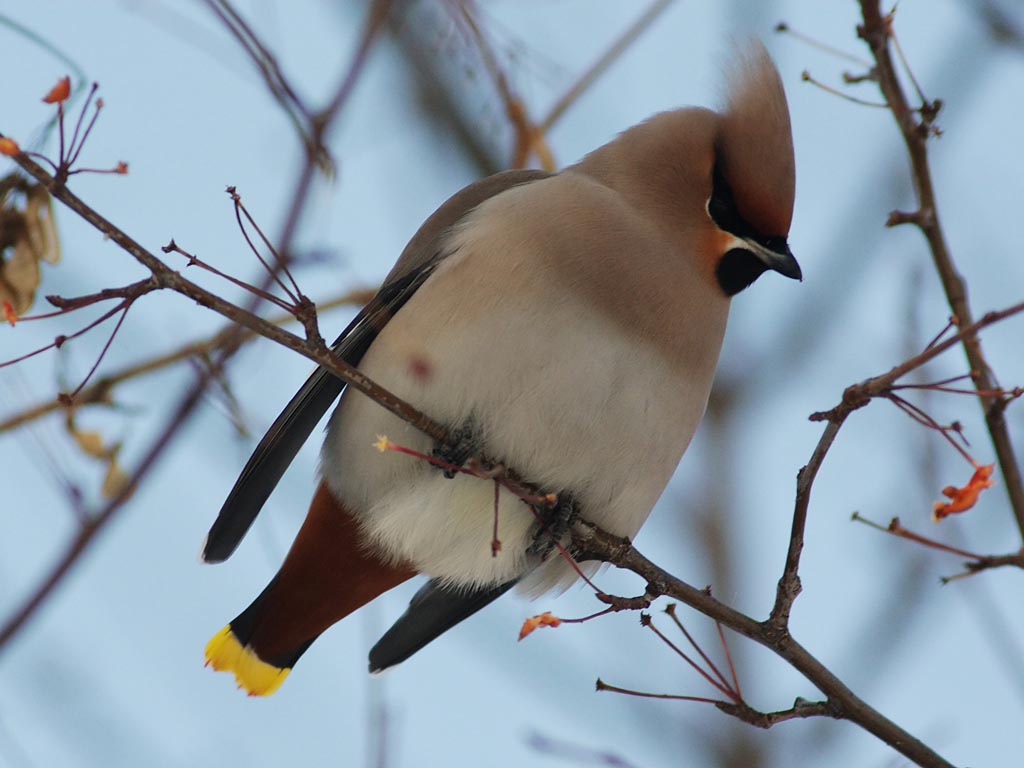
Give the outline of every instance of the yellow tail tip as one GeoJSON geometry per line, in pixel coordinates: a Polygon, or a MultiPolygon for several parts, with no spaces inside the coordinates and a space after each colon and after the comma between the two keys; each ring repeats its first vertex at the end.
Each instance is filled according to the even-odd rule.
{"type": "Polygon", "coordinates": [[[228,624],[210,639],[205,648],[206,665],[217,671],[227,671],[233,673],[238,685],[251,696],[266,696],[276,691],[290,672],[290,668],[279,668],[260,659],[250,646],[242,646],[228,624]]]}

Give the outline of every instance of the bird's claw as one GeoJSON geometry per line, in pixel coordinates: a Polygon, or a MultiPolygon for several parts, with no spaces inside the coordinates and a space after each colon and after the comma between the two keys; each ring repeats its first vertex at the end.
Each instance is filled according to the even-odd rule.
{"type": "Polygon", "coordinates": [[[536,556],[542,559],[546,558],[556,544],[562,540],[572,525],[580,516],[579,505],[572,493],[563,491],[557,495],[557,499],[554,505],[550,507],[535,507],[542,518],[538,525],[531,544],[528,549],[528,554],[536,556]]]}
{"type": "Polygon", "coordinates": [[[458,473],[456,468],[461,468],[470,457],[479,453],[479,445],[471,422],[467,422],[461,427],[450,429],[445,442],[436,442],[432,452],[433,456],[450,466],[440,468],[445,477],[451,479],[458,473]]]}

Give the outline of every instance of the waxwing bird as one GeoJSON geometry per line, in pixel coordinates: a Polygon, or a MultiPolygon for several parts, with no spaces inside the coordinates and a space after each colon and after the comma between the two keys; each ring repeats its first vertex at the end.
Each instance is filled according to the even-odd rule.
{"type": "MultiPolygon", "coordinates": [[[[557,493],[560,506],[619,536],[635,536],[671,477],[705,410],[732,299],[768,269],[798,280],[802,273],[787,244],[794,203],[795,170],[788,108],[779,75],[763,47],[755,42],[734,63],[722,112],[692,107],[654,115],[555,175],[532,170],[502,173],[469,186],[444,203],[413,237],[377,294],[335,342],[336,354],[465,439],[471,454],[499,460],[536,486],[557,493]]],[[[417,573],[431,577],[370,655],[371,671],[396,664],[515,585],[535,594],[574,582],[577,573],[543,541],[545,530],[525,502],[501,489],[497,516],[499,551],[493,553],[494,483],[462,474],[450,477],[427,462],[371,447],[378,435],[428,455],[436,448],[464,458],[453,446],[435,446],[428,438],[322,369],[315,372],[275,422],[244,469],[205,542],[203,560],[216,563],[230,556],[314,425],[341,394],[323,442],[320,481],[306,519],[277,575],[249,607],[208,642],[205,656],[214,669],[231,671],[249,694],[271,694],[318,634],[367,602],[417,573]]]]}

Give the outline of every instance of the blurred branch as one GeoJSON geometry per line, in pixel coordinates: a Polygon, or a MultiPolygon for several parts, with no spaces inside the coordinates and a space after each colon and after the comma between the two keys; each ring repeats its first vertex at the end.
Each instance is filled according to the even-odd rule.
{"type": "MultiPolygon", "coordinates": [[[[370,51],[388,17],[392,0],[371,0],[360,42],[332,97],[325,107],[310,116],[310,131],[315,147],[322,146],[329,131],[351,94],[362,72],[370,51]]],[[[294,197],[278,242],[278,250],[287,261],[290,254],[290,245],[298,228],[318,165],[319,157],[317,153],[307,151],[305,162],[297,180],[294,197]]]]}
{"type": "Polygon", "coordinates": [[[530,747],[540,754],[553,759],[558,759],[578,765],[585,764],[615,768],[634,768],[634,764],[619,755],[608,751],[595,749],[587,745],[581,745],[535,732],[528,735],[526,741],[530,747]]]}
{"type": "Polygon", "coordinates": [[[276,58],[251,27],[237,12],[228,0],[205,0],[207,6],[227,29],[256,66],[268,90],[291,121],[308,154],[326,159],[328,155],[320,137],[314,136],[311,130],[312,111],[302,100],[283,73],[276,58]]]}
{"type": "Polygon", "coordinates": [[[200,371],[199,378],[181,400],[129,479],[105,506],[93,513],[84,513],[78,531],[49,573],[26,600],[0,628],[0,650],[26,623],[53,592],[94,539],[124,506],[176,436],[183,434],[182,427],[200,402],[207,388],[240,346],[240,329],[235,328],[232,338],[225,343],[217,360],[200,371]]]}
{"type": "MultiPolygon", "coordinates": [[[[1024,20],[1012,16],[1009,11],[1000,6],[995,0],[975,0],[971,4],[980,15],[987,26],[992,39],[997,43],[1015,49],[1019,52],[1024,50],[1024,20]]],[[[1020,10],[1019,4],[1015,7],[1020,10]]]]}
{"type": "MultiPolygon", "coordinates": [[[[888,225],[911,223],[918,227],[927,241],[950,307],[961,325],[971,326],[973,322],[965,282],[957,270],[940,223],[927,152],[927,141],[933,130],[935,117],[941,106],[940,101],[924,102],[918,109],[911,108],[896,71],[889,44],[892,37],[893,14],[882,14],[879,0],[859,0],[864,23],[858,29],[858,34],[868,45],[875,60],[877,82],[901,133],[910,159],[918,201],[918,209],[910,213],[895,211],[890,215],[888,225]]],[[[999,390],[976,335],[963,336],[963,346],[981,402],[986,422],[1002,473],[1011,507],[1019,530],[1024,538],[1024,482],[1005,420],[1003,399],[985,393],[999,390]]]]}
{"type": "MultiPolygon", "coordinates": [[[[100,377],[90,386],[81,390],[75,397],[73,407],[110,402],[112,389],[120,383],[164,369],[184,360],[196,357],[206,357],[223,348],[238,328],[233,322],[207,338],[191,341],[171,351],[142,360],[100,377]]],[[[0,433],[12,430],[51,413],[69,407],[56,398],[50,398],[27,408],[0,421],[0,433]]],[[[344,306],[365,304],[373,296],[374,290],[365,289],[350,291],[334,298],[317,304],[318,313],[344,306]]],[[[283,325],[296,320],[292,314],[283,314],[268,320],[275,325],[283,325]]],[[[240,343],[245,344],[261,336],[250,329],[243,329],[240,343]]]]}
{"type": "Polygon", "coordinates": [[[649,6],[632,25],[625,29],[604,54],[599,57],[556,103],[538,126],[540,131],[546,133],[596,80],[624,53],[655,22],[674,0],[653,0],[649,6]]]}
{"type": "Polygon", "coordinates": [[[469,0],[446,0],[440,3],[421,2],[415,18],[396,25],[397,37],[403,52],[413,60],[412,68],[436,113],[451,124],[446,133],[458,135],[483,171],[488,175],[506,167],[523,167],[534,157],[542,168],[553,170],[558,166],[545,137],[551,127],[663,13],[673,0],[653,0],[637,19],[625,29],[611,45],[569,88],[542,120],[533,120],[522,96],[513,85],[507,64],[476,3],[469,0]],[[460,108],[467,98],[466,80],[474,77],[477,72],[485,73],[491,107],[495,99],[511,131],[513,146],[510,159],[503,158],[505,148],[480,135],[460,108]],[[436,47],[445,39],[457,39],[460,53],[472,59],[463,66],[454,66],[451,55],[438,55],[436,47]]]}
{"type": "Polygon", "coordinates": [[[558,168],[547,142],[544,129],[529,116],[525,102],[514,90],[491,42],[474,13],[473,4],[470,0],[446,0],[443,4],[449,11],[455,24],[462,27],[479,52],[485,68],[503,104],[506,115],[515,132],[516,141],[510,167],[515,168],[525,167],[531,155],[535,155],[542,168],[553,171],[558,168]]]}

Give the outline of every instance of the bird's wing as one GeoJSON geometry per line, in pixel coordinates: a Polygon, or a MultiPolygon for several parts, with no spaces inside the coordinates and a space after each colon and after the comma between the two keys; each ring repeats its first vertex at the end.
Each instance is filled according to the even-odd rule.
{"type": "MultiPolygon", "coordinates": [[[[316,425],[344,389],[345,383],[323,368],[318,368],[288,404],[259,443],[239,476],[208,534],[202,550],[202,561],[209,563],[221,562],[230,556],[246,533],[283,474],[316,425]]],[[[357,365],[380,331],[430,275],[437,264],[446,254],[442,247],[445,235],[464,215],[489,198],[515,186],[545,178],[552,174],[540,171],[510,171],[489,177],[468,186],[450,198],[427,219],[406,247],[378,293],[356,317],[334,343],[333,352],[350,365],[357,365]]]]}
{"type": "Polygon", "coordinates": [[[468,590],[464,588],[447,586],[439,579],[432,579],[417,591],[405,612],[374,646],[369,652],[369,669],[371,673],[376,673],[402,662],[446,631],[483,608],[509,590],[518,580],[513,580],[499,585],[468,590]]]}
{"type": "MultiPolygon", "coordinates": [[[[316,425],[345,387],[345,383],[323,368],[317,368],[273,423],[259,443],[237,479],[207,536],[202,553],[203,561],[209,563],[221,562],[230,556],[246,533],[289,465],[316,425]]],[[[332,348],[335,354],[350,365],[357,365],[381,329],[431,273],[434,263],[427,263],[402,278],[382,287],[378,293],[359,313],[335,342],[332,348]]]]}

